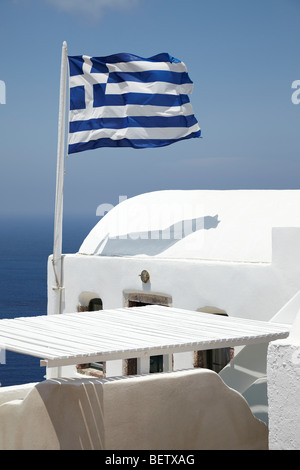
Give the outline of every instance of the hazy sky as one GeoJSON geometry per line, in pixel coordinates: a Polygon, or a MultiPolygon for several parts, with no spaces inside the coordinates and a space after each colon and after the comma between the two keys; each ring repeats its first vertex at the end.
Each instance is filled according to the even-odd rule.
{"type": "Polygon", "coordinates": [[[0,104],[0,157],[1,161],[0,186],[0,215],[54,214],[59,88],[61,49],[63,41],[67,41],[69,55],[102,56],[126,51],[146,58],[161,52],[167,52],[185,62],[194,85],[191,101],[204,138],[180,142],[165,148],[140,150],[130,149],[98,149],[70,156],[67,163],[64,193],[64,215],[95,215],[97,206],[103,203],[117,204],[120,195],[132,196],[140,193],[162,189],[300,189],[300,106],[292,103],[292,83],[300,78],[300,0],[49,0],[0,0],[0,80],[6,84],[6,104],[0,104]]]}

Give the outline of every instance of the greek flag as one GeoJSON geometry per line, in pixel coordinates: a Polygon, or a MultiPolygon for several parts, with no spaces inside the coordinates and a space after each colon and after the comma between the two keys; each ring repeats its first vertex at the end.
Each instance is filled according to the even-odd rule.
{"type": "Polygon", "coordinates": [[[69,56],[69,75],[70,97],[68,154],[101,147],[126,147],[141,148],[165,146],[180,140],[189,138],[200,137],[201,132],[193,111],[188,95],[192,92],[193,84],[189,77],[184,63],[164,53],[145,59],[131,54],[121,53],[105,57],[69,56]]]}

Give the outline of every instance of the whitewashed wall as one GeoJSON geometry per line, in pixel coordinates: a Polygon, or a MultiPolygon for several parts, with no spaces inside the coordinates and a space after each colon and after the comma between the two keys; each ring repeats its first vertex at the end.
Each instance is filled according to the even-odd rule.
{"type": "Polygon", "coordinates": [[[268,386],[269,416],[269,446],[270,450],[300,450],[300,312],[298,309],[298,314],[294,323],[290,334],[287,339],[273,342],[269,345],[268,352],[267,370],[268,386]]]}
{"type": "MultiPolygon", "coordinates": [[[[63,312],[75,312],[80,305],[87,305],[89,298],[98,297],[102,299],[104,309],[124,307],[126,290],[171,296],[173,307],[195,310],[208,306],[213,306],[226,311],[231,316],[292,323],[295,315],[294,309],[288,311],[285,307],[299,291],[300,265],[300,191],[163,191],[144,195],[123,202],[107,214],[88,235],[77,254],[65,254],[63,262],[63,312]],[[138,240],[136,254],[134,240],[114,242],[114,235],[143,234],[149,230],[163,230],[172,223],[183,220],[182,210],[190,205],[194,207],[190,217],[208,217],[209,225],[168,246],[163,239],[153,241],[157,254],[145,256],[142,249],[149,250],[151,240],[138,240]],[[145,285],[139,276],[143,269],[150,273],[150,281],[145,285]],[[159,218],[150,219],[144,216],[160,206],[159,218]],[[126,219],[129,214],[137,216],[132,218],[126,219]]],[[[247,361],[248,372],[237,376],[229,367],[223,372],[224,381],[230,386],[244,393],[255,379],[265,373],[266,351],[265,347],[264,358],[257,360],[257,355],[249,350],[247,361]]],[[[55,280],[50,256],[48,267],[48,314],[55,314],[54,291],[55,280]]],[[[175,368],[192,367],[192,354],[184,357],[175,355],[175,368]]],[[[121,370],[120,364],[114,363],[111,371],[112,375],[121,370]]],[[[245,363],[236,358],[235,363],[245,369],[245,363]]]]}
{"type": "MultiPolygon", "coordinates": [[[[63,297],[63,312],[75,312],[84,297],[83,293],[89,292],[102,298],[104,309],[124,307],[124,291],[128,290],[171,295],[174,307],[194,310],[208,305],[223,309],[231,316],[244,317],[265,320],[271,319],[296,293],[299,289],[300,263],[300,228],[273,228],[273,263],[236,263],[193,260],[166,260],[154,258],[107,257],[75,254],[65,255],[63,262],[64,290],[63,297]],[[150,282],[144,285],[139,275],[145,268],[150,274],[150,282]]],[[[50,257],[48,267],[48,314],[54,314],[53,292],[52,288],[55,284],[51,259],[50,257]]]]}

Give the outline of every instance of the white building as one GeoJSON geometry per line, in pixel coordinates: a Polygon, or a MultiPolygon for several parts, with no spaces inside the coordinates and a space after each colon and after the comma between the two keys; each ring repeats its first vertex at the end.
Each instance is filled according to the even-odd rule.
{"type": "MultiPolygon", "coordinates": [[[[103,309],[107,310],[153,304],[238,318],[293,325],[300,307],[299,281],[300,275],[300,190],[277,191],[273,190],[196,191],[161,191],[142,195],[125,200],[107,213],[87,236],[77,253],[63,255],[62,313],[81,312],[103,309]]],[[[267,380],[267,362],[268,342],[234,348],[234,358],[224,367],[233,351],[227,349],[201,352],[193,351],[138,359],[106,361],[104,368],[107,377],[162,371],[174,372],[185,369],[199,371],[199,366],[213,369],[226,385],[243,397],[259,424],[269,425],[267,380]]],[[[50,256],[48,266],[48,315],[56,314],[56,278],[50,256]]],[[[75,366],[64,366],[59,372],[53,368],[48,371],[48,377],[82,377],[75,366]]],[[[276,355],[280,346],[274,342],[270,364],[276,364],[276,355]]],[[[272,403],[272,429],[276,429],[276,420],[279,416],[272,403]]],[[[170,377],[164,374],[150,374],[151,380],[155,377],[170,377]]],[[[279,449],[277,434],[271,438],[279,449]]],[[[274,381],[268,387],[272,390],[274,381]]]]}
{"type": "MultiPolygon", "coordinates": [[[[91,299],[101,299],[103,309],[107,309],[144,304],[159,304],[192,310],[207,309],[216,313],[221,311],[229,316],[271,321],[276,318],[278,322],[289,323],[293,321],[293,316],[287,318],[279,313],[299,289],[300,264],[296,262],[300,254],[300,213],[298,209],[300,201],[300,191],[243,191],[163,191],[145,194],[124,201],[114,208],[101,220],[88,235],[77,253],[64,255],[63,264],[63,312],[71,312],[87,309],[91,299]],[[143,282],[140,275],[146,270],[150,277],[148,282],[143,282]]],[[[53,300],[55,280],[50,257],[48,269],[48,314],[55,313],[53,300]]],[[[193,365],[194,358],[187,354],[184,359],[178,356],[174,358],[174,369],[193,365]]]]}

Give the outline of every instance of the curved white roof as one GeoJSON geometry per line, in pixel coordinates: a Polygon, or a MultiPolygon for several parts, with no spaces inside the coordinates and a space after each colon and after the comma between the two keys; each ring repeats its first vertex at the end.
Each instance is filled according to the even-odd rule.
{"type": "Polygon", "coordinates": [[[222,191],[210,190],[168,190],[143,194],[124,201],[108,212],[91,231],[80,248],[79,253],[84,254],[108,256],[148,256],[160,258],[183,259],[195,259],[243,262],[270,262],[272,257],[272,227],[300,227],[300,190],[226,190],[222,191]]]}

